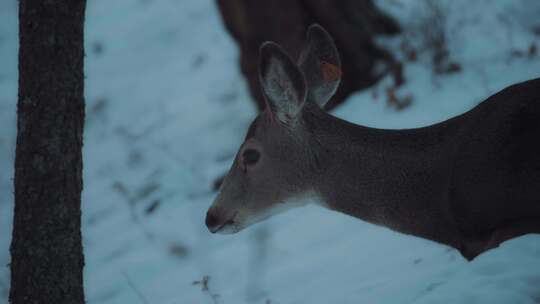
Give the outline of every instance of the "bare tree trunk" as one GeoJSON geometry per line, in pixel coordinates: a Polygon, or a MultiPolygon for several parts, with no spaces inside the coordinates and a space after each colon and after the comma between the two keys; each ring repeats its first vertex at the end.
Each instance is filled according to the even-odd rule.
{"type": "Polygon", "coordinates": [[[393,35],[400,31],[399,25],[392,19],[379,10],[371,0],[276,0],[269,1],[251,0],[216,0],[226,27],[238,44],[240,49],[240,64],[242,72],[247,78],[251,93],[260,109],[265,105],[260,89],[257,71],[259,45],[266,40],[272,40],[287,48],[288,53],[297,59],[304,41],[306,30],[311,23],[318,23],[328,30],[334,38],[342,59],[343,73],[342,82],[335,96],[327,105],[328,110],[340,103],[349,95],[355,91],[371,86],[385,73],[391,71],[399,73],[399,66],[388,52],[376,46],[374,42],[374,36],[381,34],[393,35]],[[377,63],[387,66],[383,71],[374,71],[377,63]]]}
{"type": "Polygon", "coordinates": [[[84,76],[83,72],[84,50],[83,44],[85,0],[53,0],[46,1],[20,0],[19,15],[20,44],[19,57],[19,71],[18,128],[15,167],[15,205],[13,231],[11,247],[11,280],[10,303],[84,303],[82,271],[84,264],[80,230],[82,178],[82,139],[84,120],[84,76]]]}

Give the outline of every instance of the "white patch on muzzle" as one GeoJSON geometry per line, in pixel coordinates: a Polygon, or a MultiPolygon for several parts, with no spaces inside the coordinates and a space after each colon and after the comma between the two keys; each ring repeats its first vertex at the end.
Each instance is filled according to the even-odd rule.
{"type": "Polygon", "coordinates": [[[264,211],[256,214],[253,214],[244,219],[244,222],[240,223],[243,229],[244,228],[265,220],[271,217],[285,212],[291,209],[302,207],[311,204],[321,205],[321,206],[325,207],[326,205],[322,200],[320,196],[314,191],[308,191],[300,195],[289,198],[285,202],[278,203],[264,211]]]}

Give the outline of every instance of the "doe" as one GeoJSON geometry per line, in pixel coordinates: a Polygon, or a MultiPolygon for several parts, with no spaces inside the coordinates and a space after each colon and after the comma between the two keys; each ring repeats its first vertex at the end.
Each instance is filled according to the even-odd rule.
{"type": "Polygon", "coordinates": [[[265,42],[260,49],[260,78],[267,108],[253,121],[213,204],[207,213],[206,224],[212,233],[233,233],[282,211],[303,205],[302,197],[315,196],[322,206],[404,233],[421,237],[454,247],[469,260],[511,238],[529,233],[540,233],[540,78],[511,86],[492,96],[466,113],[428,127],[395,130],[377,129],[353,124],[326,113],[323,108],[337,89],[341,75],[339,55],[330,35],[320,26],[314,24],[308,29],[306,45],[296,64],[277,43],[265,42]]]}

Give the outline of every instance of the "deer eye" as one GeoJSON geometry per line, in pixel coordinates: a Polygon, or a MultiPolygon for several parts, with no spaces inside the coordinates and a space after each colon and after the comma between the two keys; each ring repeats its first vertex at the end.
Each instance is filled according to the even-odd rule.
{"type": "Polygon", "coordinates": [[[245,165],[254,165],[260,158],[260,152],[254,149],[246,149],[243,153],[242,158],[243,156],[243,161],[245,165]]]}

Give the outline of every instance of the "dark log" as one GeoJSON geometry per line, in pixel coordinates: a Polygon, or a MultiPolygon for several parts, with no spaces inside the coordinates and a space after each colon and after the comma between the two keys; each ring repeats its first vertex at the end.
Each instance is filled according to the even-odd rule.
{"type": "Polygon", "coordinates": [[[306,28],[313,23],[318,23],[328,30],[334,38],[340,54],[343,68],[343,75],[342,82],[334,98],[326,105],[326,109],[331,109],[340,103],[353,92],[369,87],[375,83],[385,74],[391,71],[397,71],[397,64],[389,52],[375,45],[374,40],[375,35],[392,35],[400,32],[400,27],[393,19],[379,10],[371,0],[277,0],[269,1],[247,0],[216,0],[226,27],[238,44],[240,49],[240,65],[243,73],[247,79],[251,93],[259,109],[263,109],[264,101],[260,89],[257,70],[258,60],[258,50],[261,43],[267,40],[272,40],[285,47],[289,54],[295,58],[299,55],[305,39],[306,28]],[[374,71],[377,62],[386,67],[380,71],[374,71]]]}

